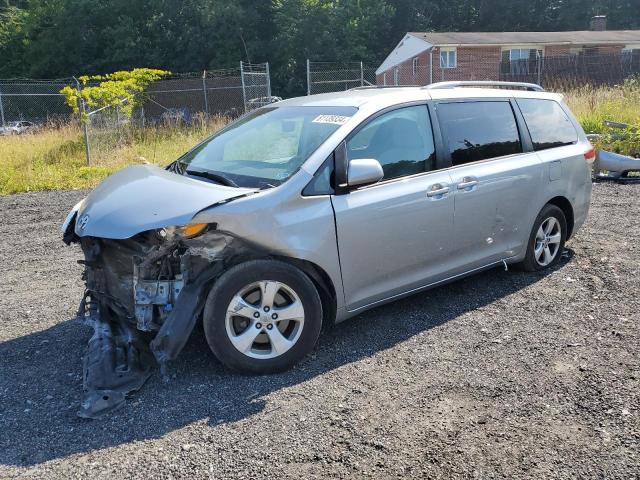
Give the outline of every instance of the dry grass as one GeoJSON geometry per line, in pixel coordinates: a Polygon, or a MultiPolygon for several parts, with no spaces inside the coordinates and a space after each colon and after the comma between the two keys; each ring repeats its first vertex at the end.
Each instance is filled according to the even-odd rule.
{"type": "Polygon", "coordinates": [[[571,109],[577,117],[587,133],[601,133],[604,129],[604,119],[634,125],[640,125],[640,90],[630,88],[610,87],[593,88],[588,86],[565,93],[565,99],[571,109]]]}
{"type": "Polygon", "coordinates": [[[585,132],[601,134],[600,138],[593,143],[596,148],[632,156],[640,156],[640,135],[636,132],[640,126],[640,81],[636,79],[629,79],[622,87],[585,87],[571,91],[565,95],[565,100],[580,122],[585,132]],[[604,124],[605,120],[628,124],[628,130],[608,127],[604,124]]]}
{"type": "Polygon", "coordinates": [[[0,194],[57,189],[89,188],[95,186],[106,176],[130,164],[151,163],[166,165],[213,132],[226,125],[227,119],[217,118],[206,121],[197,121],[187,126],[167,125],[143,128],[127,128],[120,131],[91,135],[92,165],[87,165],[82,131],[79,126],[73,125],[44,129],[32,134],[0,137],[0,194]]]}

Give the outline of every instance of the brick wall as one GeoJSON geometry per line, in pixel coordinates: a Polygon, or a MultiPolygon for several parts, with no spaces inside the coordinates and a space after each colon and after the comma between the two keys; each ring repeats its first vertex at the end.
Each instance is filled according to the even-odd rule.
{"type": "Polygon", "coordinates": [[[440,49],[436,47],[434,50],[434,73],[433,78],[434,82],[441,81],[464,80],[494,80],[498,78],[501,55],[500,47],[461,47],[457,48],[457,64],[456,68],[445,69],[440,69],[440,49]]]}
{"type": "MultiPolygon", "coordinates": [[[[457,67],[440,69],[440,48],[435,46],[432,50],[433,62],[432,73],[430,67],[430,51],[426,50],[418,55],[418,66],[415,73],[413,67],[413,58],[398,65],[398,85],[425,85],[429,83],[432,75],[433,82],[459,80],[497,80],[501,79],[500,68],[502,52],[500,47],[457,47],[457,67]]],[[[619,63],[618,59],[624,45],[611,45],[584,49],[584,55],[593,56],[594,61],[601,62],[604,57],[610,58],[613,63],[619,63]]],[[[562,58],[570,57],[570,47],[565,45],[545,46],[543,55],[551,64],[555,63],[564,65],[562,58]]],[[[394,71],[396,66],[386,71],[386,85],[394,85],[394,71]]],[[[384,85],[384,77],[382,73],[376,76],[377,85],[384,85]]],[[[537,78],[525,79],[513,79],[523,81],[535,81],[537,78]]]]}
{"type": "Polygon", "coordinates": [[[554,57],[559,56],[564,56],[570,54],[570,46],[545,46],[544,51],[544,56],[554,57]]]}
{"type": "MultiPolygon", "coordinates": [[[[440,68],[440,49],[436,46],[432,51],[433,62],[432,71],[430,65],[430,51],[426,50],[418,55],[418,66],[414,74],[413,63],[413,58],[398,65],[398,85],[425,85],[429,83],[432,75],[433,82],[456,80],[490,80],[498,78],[501,52],[499,47],[457,47],[457,64],[455,68],[440,68]]],[[[386,85],[394,85],[394,67],[386,71],[386,85]]],[[[384,84],[383,73],[376,76],[378,86],[384,84]]]]}

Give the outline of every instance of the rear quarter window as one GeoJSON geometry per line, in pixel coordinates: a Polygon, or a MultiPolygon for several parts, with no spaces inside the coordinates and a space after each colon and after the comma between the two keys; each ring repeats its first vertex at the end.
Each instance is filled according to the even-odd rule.
{"type": "Polygon", "coordinates": [[[532,140],[534,150],[538,151],[561,146],[574,144],[578,141],[578,136],[574,126],[560,105],[555,100],[535,99],[525,99],[521,98],[516,100],[525,120],[532,140]]]}

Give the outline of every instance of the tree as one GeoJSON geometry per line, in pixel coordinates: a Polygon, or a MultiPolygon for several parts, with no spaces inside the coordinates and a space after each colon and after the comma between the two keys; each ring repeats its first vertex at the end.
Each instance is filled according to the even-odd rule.
{"type": "Polygon", "coordinates": [[[407,31],[526,31],[585,30],[593,14],[608,14],[610,28],[621,29],[640,28],[639,0],[429,0],[1,0],[6,6],[0,7],[0,77],[25,76],[40,78],[67,77],[79,73],[92,74],[143,67],[159,68],[182,72],[237,67],[239,61],[270,62],[274,92],[287,95],[304,93],[305,59],[335,61],[362,61],[370,65],[378,65],[407,31]]]}
{"type": "Polygon", "coordinates": [[[24,30],[28,15],[26,11],[15,6],[8,5],[0,8],[0,60],[0,76],[5,77],[16,76],[22,74],[21,62],[21,58],[24,53],[25,46],[22,41],[24,34],[24,30]]]}
{"type": "Polygon", "coordinates": [[[167,71],[141,68],[130,71],[120,71],[105,75],[83,76],[79,77],[80,86],[74,87],[66,86],[59,92],[65,96],[66,103],[76,114],[80,114],[83,121],[87,120],[87,113],[80,105],[84,105],[91,109],[98,109],[112,107],[117,107],[121,113],[130,118],[133,111],[142,101],[142,94],[151,83],[171,73],[167,71]]]}

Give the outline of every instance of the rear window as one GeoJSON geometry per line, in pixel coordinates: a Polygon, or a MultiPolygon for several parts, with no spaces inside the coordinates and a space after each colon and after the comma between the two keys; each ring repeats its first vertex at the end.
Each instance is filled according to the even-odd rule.
{"type": "Polygon", "coordinates": [[[578,139],[577,133],[572,123],[564,111],[558,103],[552,100],[536,99],[517,99],[517,103],[523,115],[532,139],[534,150],[537,151],[576,143],[578,139]]]}
{"type": "Polygon", "coordinates": [[[449,149],[453,166],[522,152],[518,129],[513,111],[508,101],[484,101],[474,102],[443,103],[437,106],[438,115],[449,149]]]}

